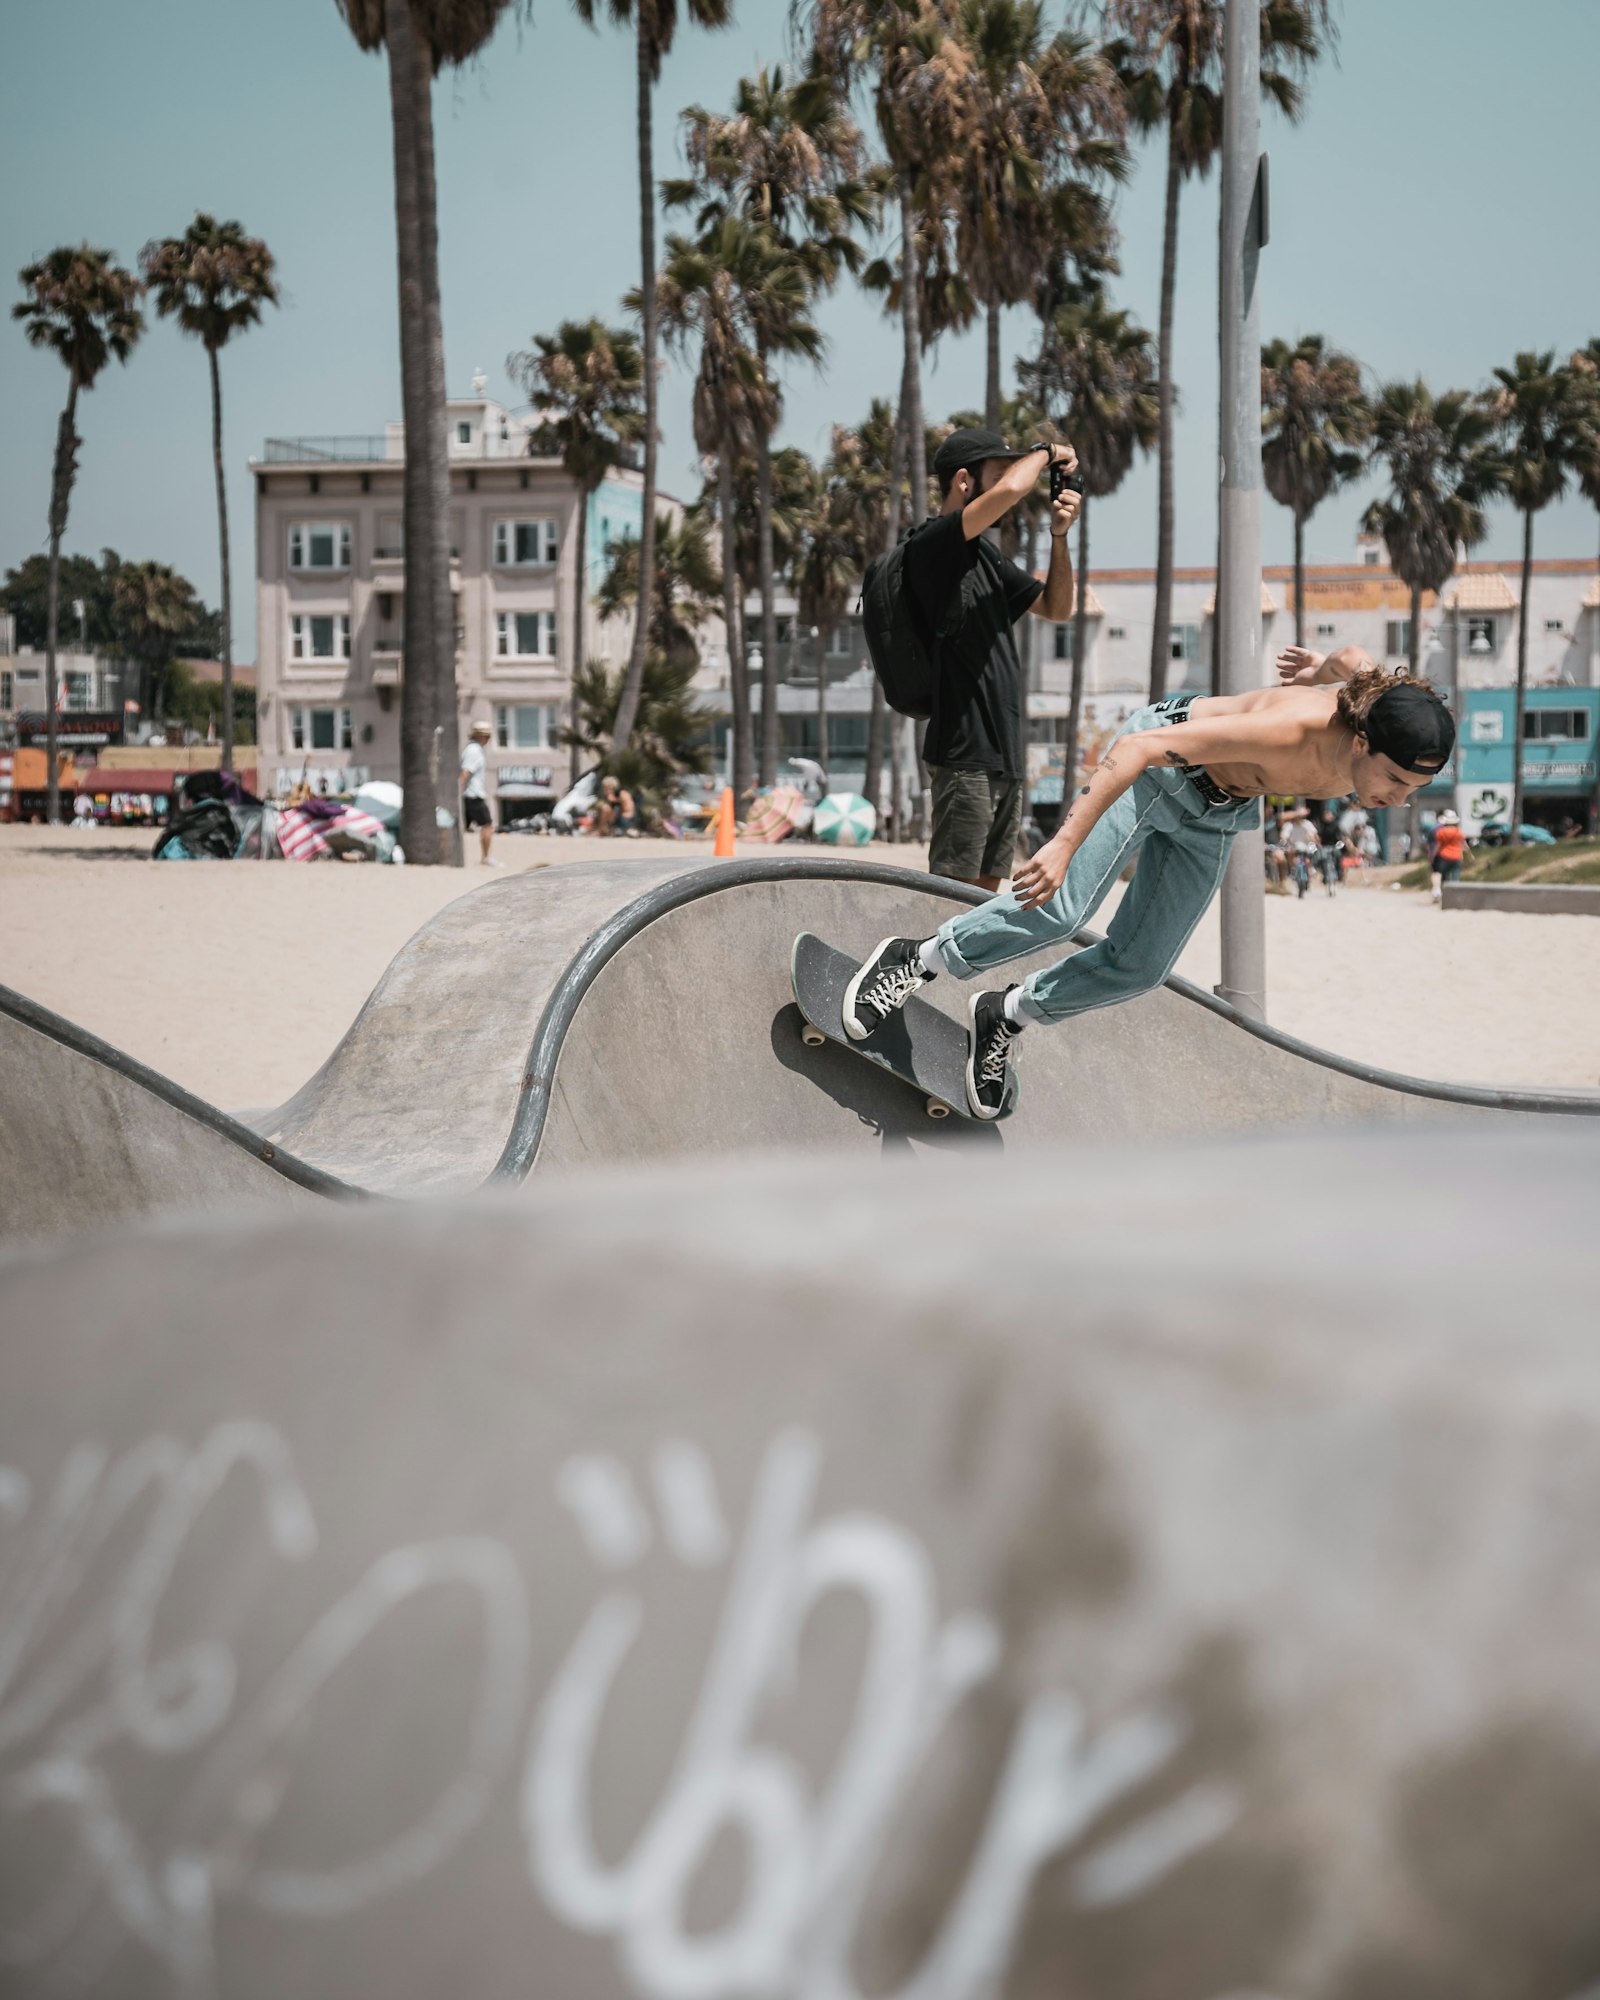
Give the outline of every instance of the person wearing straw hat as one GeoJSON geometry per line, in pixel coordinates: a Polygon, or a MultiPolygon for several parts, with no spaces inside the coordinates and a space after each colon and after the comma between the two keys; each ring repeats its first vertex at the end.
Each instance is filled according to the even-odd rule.
{"type": "Polygon", "coordinates": [[[469,740],[460,755],[460,778],[463,828],[478,830],[481,863],[486,866],[501,866],[491,858],[490,850],[495,828],[487,797],[486,778],[487,766],[485,748],[492,734],[488,721],[478,720],[471,725],[469,740]]]}
{"type": "Polygon", "coordinates": [[[1277,659],[1280,686],[1222,698],[1180,694],[1134,712],[1069,810],[1056,834],[1013,877],[1011,889],[949,919],[932,938],[885,938],[849,981],[843,1005],[843,1030],[854,1041],[865,1041],[928,980],[945,971],[960,980],[979,980],[1012,960],[1068,944],[1136,856],[1139,864],[1102,941],[1067,954],[1005,989],[981,989],[970,1005],[966,1093],[974,1118],[998,1118],[1006,1103],[1014,1041],[1029,1024],[1051,1024],[1143,994],[1164,981],[1219,887],[1235,833],[1257,824],[1263,795],[1356,796],[1367,808],[1399,805],[1447,765],[1456,736],[1449,710],[1427,685],[1384,670],[1356,647],[1325,657],[1290,646],[1277,659]]]}

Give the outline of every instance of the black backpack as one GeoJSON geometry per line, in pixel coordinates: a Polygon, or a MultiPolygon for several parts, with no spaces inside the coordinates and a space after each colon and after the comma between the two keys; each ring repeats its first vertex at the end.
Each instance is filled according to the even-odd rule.
{"type": "Polygon", "coordinates": [[[907,530],[893,549],[869,562],[864,574],[861,601],[864,637],[872,664],[889,706],[900,714],[918,720],[927,720],[932,712],[937,640],[926,632],[905,585],[903,561],[911,529],[907,530]]]}

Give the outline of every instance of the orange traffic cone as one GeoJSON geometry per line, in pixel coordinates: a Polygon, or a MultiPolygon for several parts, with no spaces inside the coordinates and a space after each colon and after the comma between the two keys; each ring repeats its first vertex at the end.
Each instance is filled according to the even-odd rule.
{"type": "Polygon", "coordinates": [[[717,818],[714,851],[714,858],[732,858],[735,853],[734,801],[731,787],[725,787],[722,793],[717,818]]]}

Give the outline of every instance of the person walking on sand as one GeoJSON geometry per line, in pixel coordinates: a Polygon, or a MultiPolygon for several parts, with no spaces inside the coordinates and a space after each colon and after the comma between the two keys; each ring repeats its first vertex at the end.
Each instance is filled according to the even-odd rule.
{"type": "Polygon", "coordinates": [[[490,724],[480,719],[472,724],[469,740],[460,755],[460,780],[463,828],[478,830],[481,864],[487,866],[501,866],[499,862],[491,859],[490,851],[494,831],[493,820],[487,798],[485,747],[491,736],[490,724]]]}
{"type": "Polygon", "coordinates": [[[1291,646],[1277,658],[1280,685],[1230,697],[1175,696],[1132,714],[1052,838],[1014,874],[1011,890],[949,919],[931,938],[884,938],[853,975],[843,1000],[843,1028],[850,1040],[865,1041],[926,982],[944,971],[961,980],[978,979],[1014,959],[1068,944],[1136,854],[1139,865],[1102,941],[1066,955],[1007,989],[980,989],[970,1005],[965,1093],[974,1118],[995,1119],[1005,1108],[1015,1041],[1029,1024],[1055,1024],[1089,1010],[1130,1000],[1164,981],[1220,884],[1235,833],[1257,824],[1264,794],[1334,797],[1353,792],[1366,807],[1399,805],[1447,763],[1456,736],[1449,710],[1426,685],[1381,668],[1357,647],[1326,656],[1291,646]]]}
{"type": "Polygon", "coordinates": [[[1442,884],[1459,880],[1462,865],[1468,846],[1458,815],[1451,809],[1441,813],[1435,826],[1430,846],[1431,902],[1442,906],[1442,884]]]}

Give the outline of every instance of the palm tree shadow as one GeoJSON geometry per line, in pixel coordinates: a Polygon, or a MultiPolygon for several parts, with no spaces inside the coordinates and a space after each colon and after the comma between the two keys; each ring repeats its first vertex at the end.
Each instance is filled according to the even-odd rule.
{"type": "Polygon", "coordinates": [[[929,1117],[920,1091],[830,1041],[817,1048],[806,1047],[801,1038],[805,1023],[798,1007],[791,1002],[780,1008],[773,1019],[770,1037],[774,1057],[787,1071],[800,1076],[880,1135],[884,1154],[910,1154],[914,1144],[942,1150],[970,1149],[991,1157],[1005,1149],[1001,1128],[954,1115],[941,1119],[929,1117]]]}

